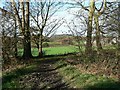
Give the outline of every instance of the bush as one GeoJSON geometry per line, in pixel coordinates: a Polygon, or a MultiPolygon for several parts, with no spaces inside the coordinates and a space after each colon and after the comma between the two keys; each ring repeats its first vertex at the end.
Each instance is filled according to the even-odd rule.
{"type": "Polygon", "coordinates": [[[43,42],[43,47],[49,47],[49,45],[46,41],[44,44],[43,42]]]}
{"type": "Polygon", "coordinates": [[[61,41],[63,45],[73,45],[73,41],[71,39],[67,38],[66,38],[61,41]]]}

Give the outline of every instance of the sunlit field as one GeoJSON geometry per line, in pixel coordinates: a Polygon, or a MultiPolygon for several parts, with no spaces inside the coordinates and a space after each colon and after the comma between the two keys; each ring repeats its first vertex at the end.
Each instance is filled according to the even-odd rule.
{"type": "MultiPolygon", "coordinates": [[[[72,53],[76,53],[80,50],[77,49],[79,48],[75,46],[59,46],[55,47],[49,47],[43,48],[43,51],[44,55],[62,55],[72,53]]],[[[38,56],[38,49],[36,48],[32,48],[32,55],[34,56],[38,56]]],[[[19,49],[19,54],[17,55],[22,56],[23,50],[21,49],[19,49]]]]}

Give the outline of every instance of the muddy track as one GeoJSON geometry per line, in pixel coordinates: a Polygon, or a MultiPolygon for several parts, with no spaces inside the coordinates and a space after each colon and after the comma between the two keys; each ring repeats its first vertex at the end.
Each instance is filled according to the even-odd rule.
{"type": "Polygon", "coordinates": [[[30,74],[25,76],[20,79],[19,83],[21,84],[21,88],[27,88],[35,90],[38,89],[44,89],[42,90],[47,89],[53,89],[51,90],[56,89],[66,89],[70,86],[65,82],[63,81],[63,77],[60,75],[59,74],[57,71],[57,68],[52,65],[58,60],[43,60],[41,61],[37,64],[37,68],[33,71],[35,72],[30,73],[30,74]]]}

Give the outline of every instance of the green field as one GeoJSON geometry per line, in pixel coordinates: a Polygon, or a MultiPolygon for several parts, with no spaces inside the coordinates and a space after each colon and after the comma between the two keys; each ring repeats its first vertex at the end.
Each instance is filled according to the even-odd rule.
{"type": "MultiPolygon", "coordinates": [[[[74,53],[79,51],[78,48],[79,47],[73,46],[60,46],[56,47],[51,47],[43,48],[43,51],[44,55],[62,55],[70,53],[74,53]]],[[[32,48],[32,55],[34,56],[38,56],[38,49],[36,48],[32,48]]],[[[19,54],[17,55],[22,56],[23,52],[23,49],[19,49],[19,54]]]]}
{"type": "Polygon", "coordinates": [[[78,52],[78,51],[77,47],[73,46],[60,46],[58,47],[53,47],[47,48],[43,48],[43,50],[45,53],[45,55],[58,55],[65,54],[78,52]]]}

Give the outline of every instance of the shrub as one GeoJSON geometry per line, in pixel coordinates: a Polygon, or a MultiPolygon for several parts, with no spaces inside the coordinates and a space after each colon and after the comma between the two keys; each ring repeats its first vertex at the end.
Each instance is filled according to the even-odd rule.
{"type": "Polygon", "coordinates": [[[46,41],[44,44],[43,42],[43,47],[49,47],[49,45],[46,41]]]}
{"type": "Polygon", "coordinates": [[[73,45],[73,41],[69,38],[64,38],[66,39],[62,39],[62,41],[61,41],[63,45],[73,45]]]}

